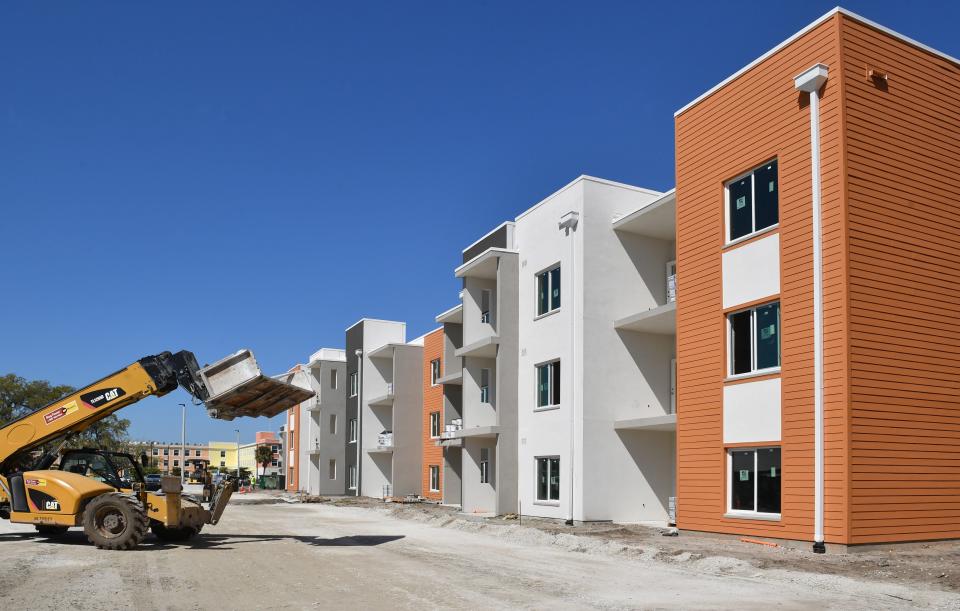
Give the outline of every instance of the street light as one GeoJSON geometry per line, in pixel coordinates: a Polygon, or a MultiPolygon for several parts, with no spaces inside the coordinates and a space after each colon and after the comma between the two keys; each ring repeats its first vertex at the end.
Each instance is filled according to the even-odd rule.
{"type": "Polygon", "coordinates": [[[183,488],[184,482],[184,476],[186,465],[185,436],[185,423],[186,403],[179,403],[182,409],[181,443],[181,469],[180,478],[181,488],[183,488]]]}
{"type": "Polygon", "coordinates": [[[237,486],[240,482],[240,433],[239,429],[235,429],[237,437],[236,445],[237,465],[236,476],[237,474],[237,486]]]}

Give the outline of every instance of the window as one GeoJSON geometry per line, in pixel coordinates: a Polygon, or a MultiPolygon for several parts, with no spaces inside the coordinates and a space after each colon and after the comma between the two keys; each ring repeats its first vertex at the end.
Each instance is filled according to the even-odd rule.
{"type": "Polygon", "coordinates": [[[489,386],[490,370],[484,367],[480,372],[480,403],[489,403],[490,401],[489,386]]]}
{"type": "Polygon", "coordinates": [[[730,478],[728,488],[729,501],[728,505],[730,513],[781,514],[781,448],[759,448],[757,449],[737,449],[728,451],[728,459],[730,478]]]}
{"type": "Polygon", "coordinates": [[[329,430],[330,434],[336,434],[337,430],[337,414],[330,414],[329,419],[329,430]]]}
{"type": "Polygon", "coordinates": [[[358,372],[352,372],[349,376],[349,397],[356,397],[358,393],[358,372]]]}
{"type": "Polygon", "coordinates": [[[275,453],[279,451],[279,446],[274,444],[275,445],[271,445],[271,450],[274,454],[275,453]]]}
{"type": "Polygon", "coordinates": [[[480,483],[489,483],[489,456],[490,452],[489,448],[480,448],[480,483]]]}
{"type": "Polygon", "coordinates": [[[337,480],[337,472],[336,459],[330,459],[328,465],[328,478],[331,480],[337,480]]]}
{"type": "Polygon", "coordinates": [[[166,467],[170,466],[169,465],[169,461],[168,460],[164,460],[163,462],[163,466],[166,467]]]}
{"type": "Polygon", "coordinates": [[[159,449],[157,448],[153,448],[152,451],[152,455],[154,456],[158,456],[159,454],[159,449]]]}
{"type": "Polygon", "coordinates": [[[438,383],[438,380],[441,376],[440,359],[433,359],[430,364],[430,377],[431,385],[435,387],[438,383]]]}
{"type": "Polygon", "coordinates": [[[676,261],[674,260],[666,263],[666,289],[667,303],[672,303],[676,301],[677,293],[676,273],[677,273],[676,261]]]}
{"type": "Polygon", "coordinates": [[[357,488],[357,473],[355,464],[348,467],[348,488],[354,490],[357,488]]]}
{"type": "Polygon", "coordinates": [[[560,480],[559,457],[536,457],[537,473],[537,481],[536,500],[543,502],[559,502],[560,498],[560,480]]]}
{"type": "Polygon", "coordinates": [[[731,376],[773,369],[780,367],[780,305],[778,301],[728,315],[730,364],[728,369],[731,376]]]}
{"type": "Polygon", "coordinates": [[[273,460],[270,462],[270,466],[273,467],[278,467],[279,465],[278,461],[277,460],[273,460]]]}
{"type": "Polygon", "coordinates": [[[223,458],[225,457],[225,452],[226,451],[222,450],[220,452],[220,457],[223,458]]]}
{"type": "Polygon", "coordinates": [[[168,448],[164,448],[163,450],[163,454],[164,456],[168,456],[169,454],[169,450],[168,448]]]}
{"type": "Polygon", "coordinates": [[[430,491],[435,492],[439,492],[440,484],[439,465],[430,465],[429,468],[429,487],[430,491]]]}
{"type": "Polygon", "coordinates": [[[180,452],[180,450],[178,449],[174,449],[173,455],[175,456],[179,456],[180,452]]]}
{"type": "Polygon", "coordinates": [[[553,268],[540,273],[536,275],[537,305],[537,316],[542,315],[560,308],[560,265],[553,268]]]}
{"type": "Polygon", "coordinates": [[[558,406],[560,403],[560,361],[554,361],[537,366],[537,407],[547,407],[558,406]]]}
{"type": "Polygon", "coordinates": [[[330,372],[330,389],[338,389],[338,370],[332,369],[330,372]]]}
{"type": "Polygon", "coordinates": [[[432,438],[436,438],[440,437],[440,412],[431,412],[430,415],[430,435],[432,438]]]}
{"type": "Polygon", "coordinates": [[[481,323],[490,323],[491,291],[484,288],[481,292],[480,308],[481,310],[481,323]]]}
{"type": "Polygon", "coordinates": [[[179,465],[179,460],[174,460],[173,462],[173,466],[176,467],[180,466],[179,465]]]}
{"type": "Polygon", "coordinates": [[[201,456],[201,452],[198,448],[196,451],[195,449],[195,455],[196,457],[200,457],[201,456]]]}
{"type": "Polygon", "coordinates": [[[729,182],[726,189],[727,207],[728,241],[733,241],[777,224],[778,220],[778,199],[777,160],[773,161],[729,182]]]}
{"type": "Polygon", "coordinates": [[[220,467],[225,467],[225,463],[224,461],[220,461],[220,467]]]}
{"type": "Polygon", "coordinates": [[[348,429],[348,442],[357,442],[357,419],[350,419],[348,429]]]}

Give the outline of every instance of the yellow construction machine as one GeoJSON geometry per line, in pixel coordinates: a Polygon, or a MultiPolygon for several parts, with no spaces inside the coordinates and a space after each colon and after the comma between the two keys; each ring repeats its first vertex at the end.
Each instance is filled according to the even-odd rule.
{"type": "Polygon", "coordinates": [[[244,350],[201,369],[192,353],[183,351],[144,357],[127,367],[0,428],[0,516],[16,523],[33,524],[42,535],[57,536],[76,526],[82,526],[89,541],[101,549],[122,550],[136,547],[150,529],[161,541],[183,541],[199,533],[205,524],[217,524],[232,493],[233,481],[223,481],[214,489],[208,504],[182,493],[179,477],[162,477],[160,490],[148,490],[140,464],[132,455],[89,448],[61,451],[70,437],[112,414],[148,396],[163,396],[182,386],[198,403],[205,403],[211,417],[228,420],[238,416],[273,416],[313,396],[312,392],[263,375],[251,352],[244,350]]]}

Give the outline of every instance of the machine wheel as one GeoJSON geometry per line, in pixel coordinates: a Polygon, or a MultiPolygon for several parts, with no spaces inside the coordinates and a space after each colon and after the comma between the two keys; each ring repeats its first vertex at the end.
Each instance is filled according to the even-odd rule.
{"type": "Polygon", "coordinates": [[[118,550],[127,550],[135,548],[146,535],[149,523],[144,508],[137,499],[120,493],[107,493],[94,498],[86,507],[83,514],[83,527],[89,541],[101,549],[118,550]]]}
{"type": "Polygon", "coordinates": [[[63,535],[68,531],[68,527],[55,525],[35,525],[35,528],[39,535],[46,537],[58,537],[63,535]]]}
{"type": "Polygon", "coordinates": [[[191,527],[170,528],[158,522],[154,522],[151,526],[151,530],[156,537],[162,541],[167,542],[183,542],[192,538],[198,534],[200,530],[199,528],[191,527]]]}

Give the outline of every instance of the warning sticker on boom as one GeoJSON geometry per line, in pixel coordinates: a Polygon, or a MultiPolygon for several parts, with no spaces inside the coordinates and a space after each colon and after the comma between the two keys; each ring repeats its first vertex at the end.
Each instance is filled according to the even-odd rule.
{"type": "Polygon", "coordinates": [[[75,401],[72,401],[44,415],[44,422],[48,425],[62,418],[71,413],[76,412],[78,408],[75,401]]]}

